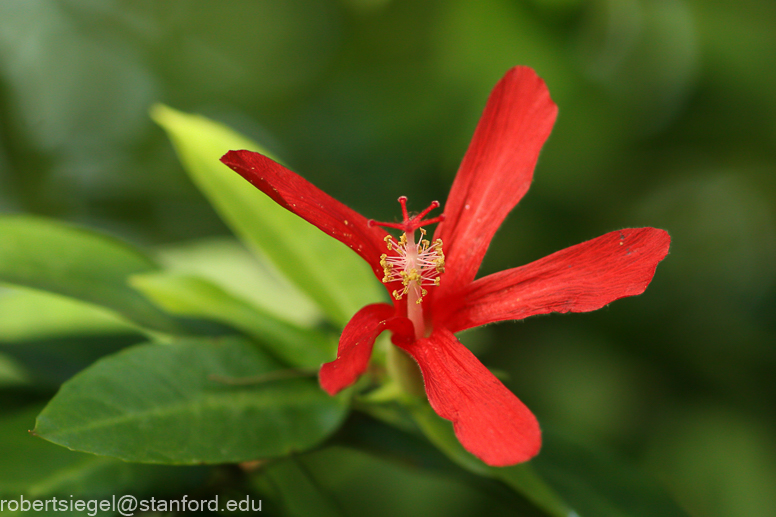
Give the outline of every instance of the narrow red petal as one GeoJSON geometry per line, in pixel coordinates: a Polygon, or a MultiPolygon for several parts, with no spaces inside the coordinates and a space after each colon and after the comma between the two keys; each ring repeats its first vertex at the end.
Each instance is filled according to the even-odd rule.
{"type": "Polygon", "coordinates": [[[325,193],[297,174],[259,153],[243,150],[227,152],[220,160],[234,170],[280,205],[304,219],[351,248],[369,263],[378,279],[383,279],[383,270],[379,263],[381,254],[385,252],[385,244],[384,239],[387,233],[379,227],[368,226],[366,218],[325,193]]]}
{"type": "Polygon", "coordinates": [[[663,230],[651,228],[640,228],[615,231],[560,251],[524,266],[500,272],[477,280],[462,292],[457,301],[451,300],[435,309],[436,324],[444,324],[454,332],[497,321],[522,319],[533,315],[554,312],[585,312],[595,310],[620,298],[641,294],[651,281],[658,263],[668,254],[671,237],[663,230]]]}
{"type": "Polygon", "coordinates": [[[467,152],[459,169],[444,209],[445,220],[438,225],[435,237],[443,239],[447,271],[435,297],[444,292],[454,292],[473,280],[492,237],[506,216],[528,190],[541,148],[551,132],[558,109],[551,99],[545,83],[529,68],[517,67],[510,70],[497,84],[491,94],[467,152]]]}
{"type": "Polygon", "coordinates": [[[319,374],[319,381],[324,390],[333,395],[355,382],[362,373],[367,369],[375,339],[382,331],[390,329],[401,335],[413,335],[414,331],[412,324],[408,319],[395,316],[397,310],[391,305],[382,303],[365,306],[354,315],[345,327],[339,341],[337,360],[322,365],[319,374]]]}
{"type": "Polygon", "coordinates": [[[512,393],[465,347],[445,328],[434,329],[431,336],[401,347],[415,358],[421,369],[429,401],[436,412],[442,417],[452,421],[455,433],[462,445],[470,452],[491,466],[507,466],[527,461],[537,454],[541,446],[541,433],[537,420],[528,408],[512,393]]]}

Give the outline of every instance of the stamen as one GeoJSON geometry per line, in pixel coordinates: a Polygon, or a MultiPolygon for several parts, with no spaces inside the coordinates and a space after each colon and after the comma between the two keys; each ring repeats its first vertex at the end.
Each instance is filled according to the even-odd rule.
{"type": "MultiPolygon", "coordinates": [[[[433,285],[437,287],[440,283],[439,275],[444,272],[444,256],[441,239],[437,239],[432,243],[424,239],[412,249],[407,243],[406,234],[403,234],[397,243],[392,236],[387,236],[385,240],[389,248],[396,255],[381,254],[380,264],[384,272],[383,283],[401,281],[404,288],[393,292],[394,298],[400,300],[413,289],[418,290],[417,304],[421,302],[427,291],[423,286],[433,285]]],[[[421,227],[422,236],[426,233],[421,227]]]]}
{"type": "Polygon", "coordinates": [[[406,295],[418,305],[428,292],[424,286],[440,286],[440,274],[444,272],[444,256],[441,239],[437,239],[432,243],[425,238],[426,230],[420,226],[443,221],[444,215],[429,219],[422,218],[440,205],[436,200],[425,210],[414,216],[410,217],[406,206],[407,198],[403,196],[398,199],[402,209],[403,223],[389,223],[369,221],[369,225],[375,225],[402,230],[402,234],[397,241],[391,234],[384,237],[389,252],[380,256],[380,264],[384,271],[383,283],[401,281],[403,288],[392,291],[393,297],[399,301],[406,295]],[[421,231],[420,243],[415,243],[415,230],[421,231]]]}

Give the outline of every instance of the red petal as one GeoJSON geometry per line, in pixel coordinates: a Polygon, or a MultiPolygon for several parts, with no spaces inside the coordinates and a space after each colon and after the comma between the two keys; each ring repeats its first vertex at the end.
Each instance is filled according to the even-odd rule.
{"type": "Polygon", "coordinates": [[[387,233],[379,227],[370,227],[367,223],[367,219],[325,193],[300,176],[259,153],[244,150],[227,152],[220,160],[238,173],[280,205],[304,219],[351,248],[369,263],[379,280],[383,278],[383,270],[379,263],[381,254],[385,252],[385,244],[384,239],[387,233]]]}
{"type": "Polygon", "coordinates": [[[396,311],[392,305],[386,304],[373,304],[364,307],[355,314],[345,327],[339,341],[337,360],[322,365],[319,374],[320,384],[330,395],[334,395],[346,387],[354,383],[367,368],[375,339],[383,331],[389,329],[394,330],[399,336],[414,335],[412,324],[407,318],[395,317],[396,311]]]}
{"type": "Polygon", "coordinates": [[[497,321],[522,319],[532,315],[554,312],[584,312],[598,309],[619,298],[641,294],[651,281],[658,263],[667,255],[671,239],[665,230],[648,228],[615,231],[563,250],[524,266],[500,272],[477,280],[461,292],[457,309],[454,301],[435,309],[435,318],[454,332],[497,321]]]}
{"type": "Polygon", "coordinates": [[[437,328],[430,337],[401,347],[415,358],[421,368],[429,401],[434,409],[440,416],[453,422],[455,433],[462,445],[470,452],[491,466],[505,466],[527,461],[538,453],[541,446],[541,433],[537,420],[527,407],[512,393],[465,347],[446,328],[437,328]]]}
{"type": "Polygon", "coordinates": [[[510,70],[492,91],[471,143],[457,174],[444,209],[445,220],[439,224],[435,236],[443,240],[447,271],[435,297],[444,292],[453,293],[473,280],[492,237],[508,213],[528,190],[540,150],[551,131],[558,109],[551,99],[545,83],[529,68],[517,67],[510,70]]]}

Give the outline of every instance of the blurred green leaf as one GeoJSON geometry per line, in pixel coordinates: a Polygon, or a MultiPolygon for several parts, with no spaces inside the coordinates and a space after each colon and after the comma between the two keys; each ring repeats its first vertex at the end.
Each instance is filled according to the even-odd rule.
{"type": "Polygon", "coordinates": [[[0,353],[0,388],[11,385],[26,384],[29,380],[29,376],[24,367],[14,358],[3,353],[0,353]]]}
{"type": "Polygon", "coordinates": [[[152,117],[168,132],[185,167],[192,179],[235,233],[253,250],[266,255],[276,267],[319,304],[322,310],[338,325],[344,325],[351,316],[364,305],[381,300],[383,293],[366,263],[344,245],[336,241],[305,221],[281,207],[219,161],[220,157],[229,150],[248,149],[265,153],[259,146],[228,128],[203,117],[186,114],[158,104],[152,111],[152,117]]]}
{"type": "Polygon", "coordinates": [[[232,326],[259,340],[269,353],[290,366],[301,367],[319,367],[322,363],[332,360],[336,355],[336,342],[320,332],[281,321],[244,300],[227,292],[211,281],[195,276],[160,273],[132,276],[130,283],[166,311],[182,316],[209,319],[232,326]]]}
{"type": "Polygon", "coordinates": [[[65,381],[102,357],[116,352],[124,348],[146,341],[146,337],[136,334],[109,334],[103,335],[63,336],[28,341],[0,342],[0,351],[10,357],[23,369],[25,378],[29,384],[46,391],[55,390],[65,381]]]}
{"type": "Polygon", "coordinates": [[[237,337],[208,340],[184,340],[167,345],[149,344],[136,346],[101,360],[66,383],[38,417],[35,433],[50,441],[70,448],[137,462],[177,464],[226,463],[281,456],[315,446],[338,427],[347,413],[344,395],[330,398],[313,380],[279,375],[279,365],[246,340],[237,337]],[[272,372],[276,377],[255,378],[272,372]],[[240,383],[247,378],[254,378],[253,383],[240,383]]]}
{"type": "Polygon", "coordinates": [[[316,480],[312,473],[301,461],[294,457],[290,457],[267,466],[255,473],[251,480],[253,484],[277,503],[289,517],[305,517],[313,515],[321,517],[340,517],[345,515],[331,494],[327,493],[316,480]]]}
{"type": "Polygon", "coordinates": [[[575,514],[558,493],[537,474],[528,462],[510,467],[490,467],[464,449],[455,436],[450,422],[438,417],[428,404],[417,403],[412,406],[411,411],[419,427],[429,440],[459,466],[476,474],[500,480],[525,497],[549,516],[558,517],[569,517],[575,514]]]}
{"type": "Polygon", "coordinates": [[[48,291],[106,307],[143,326],[155,330],[173,333],[184,331],[182,325],[158,309],[141,295],[127,285],[126,280],[130,275],[158,270],[158,266],[146,256],[124,243],[99,233],[39,218],[23,216],[8,216],[0,218],[0,281],[48,291]]]}
{"type": "MultiPolygon", "coordinates": [[[[139,329],[111,311],[101,307],[48,292],[22,288],[3,290],[0,294],[0,353],[12,361],[27,382],[38,388],[48,389],[56,388],[65,380],[103,356],[147,339],[139,329]]],[[[0,364],[0,383],[4,382],[3,368],[0,364]]]]}
{"type": "Polygon", "coordinates": [[[104,496],[123,493],[140,494],[153,490],[157,493],[162,485],[166,491],[172,491],[203,482],[207,471],[201,468],[181,468],[153,465],[130,464],[116,459],[69,451],[31,436],[28,431],[34,424],[36,415],[41,411],[39,405],[0,417],[0,440],[3,444],[3,452],[0,456],[0,495],[7,496],[38,498],[55,495],[104,496]]]}

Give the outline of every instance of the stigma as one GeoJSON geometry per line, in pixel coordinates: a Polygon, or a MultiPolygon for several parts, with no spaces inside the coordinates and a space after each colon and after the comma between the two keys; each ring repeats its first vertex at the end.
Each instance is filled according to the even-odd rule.
{"type": "Polygon", "coordinates": [[[382,254],[380,264],[384,271],[383,283],[388,284],[399,280],[404,288],[394,290],[392,294],[397,301],[407,296],[410,303],[420,304],[428,292],[425,287],[440,285],[440,275],[444,272],[445,258],[442,248],[443,244],[441,239],[436,239],[432,242],[424,238],[427,232],[420,226],[440,222],[444,219],[444,215],[424,220],[423,217],[440,205],[435,200],[427,209],[417,215],[410,217],[406,207],[406,197],[399,197],[404,219],[402,223],[380,223],[370,220],[368,224],[398,229],[404,231],[397,241],[391,234],[384,237],[389,253],[382,254]],[[415,230],[420,232],[420,242],[416,243],[415,230]]]}

